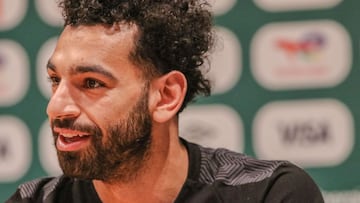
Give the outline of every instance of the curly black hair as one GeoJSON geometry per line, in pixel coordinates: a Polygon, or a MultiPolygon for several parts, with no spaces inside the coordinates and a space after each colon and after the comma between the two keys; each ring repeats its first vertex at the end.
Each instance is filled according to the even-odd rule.
{"type": "Polygon", "coordinates": [[[139,32],[135,40],[135,47],[131,57],[135,63],[140,64],[151,70],[147,70],[148,73],[165,74],[173,70],[177,70],[183,73],[187,79],[188,89],[182,106],[179,112],[181,112],[189,102],[193,100],[197,95],[202,95],[206,96],[210,95],[211,89],[210,81],[205,78],[201,69],[207,61],[208,54],[213,45],[214,37],[212,26],[212,15],[209,9],[209,4],[204,0],[63,0],[58,3],[63,10],[65,25],[93,25],[97,24],[112,25],[119,22],[135,24],[138,28],[139,32]]]}

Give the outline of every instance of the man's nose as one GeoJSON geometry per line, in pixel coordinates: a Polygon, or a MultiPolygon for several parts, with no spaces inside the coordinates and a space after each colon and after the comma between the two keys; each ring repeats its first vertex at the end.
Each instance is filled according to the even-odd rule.
{"type": "Polygon", "coordinates": [[[59,119],[64,118],[76,117],[80,114],[80,110],[76,103],[74,99],[74,94],[72,94],[69,85],[62,81],[61,81],[51,97],[47,107],[47,113],[49,118],[55,118],[59,119]]]}

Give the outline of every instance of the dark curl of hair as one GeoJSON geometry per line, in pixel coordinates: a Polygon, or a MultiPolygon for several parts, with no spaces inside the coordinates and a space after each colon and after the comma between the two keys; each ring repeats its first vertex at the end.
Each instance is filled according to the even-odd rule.
{"type": "Polygon", "coordinates": [[[150,66],[150,73],[165,74],[173,70],[177,70],[183,73],[187,79],[188,87],[184,102],[180,110],[180,113],[186,105],[195,98],[196,95],[203,95],[208,96],[210,93],[210,82],[203,75],[200,69],[206,61],[208,52],[213,44],[212,19],[211,13],[208,9],[208,3],[204,0],[63,0],[58,4],[62,7],[65,25],[92,25],[99,24],[112,25],[119,22],[134,23],[138,28],[139,32],[136,38],[134,51],[131,55],[136,63],[145,65],[145,67],[150,66]]]}

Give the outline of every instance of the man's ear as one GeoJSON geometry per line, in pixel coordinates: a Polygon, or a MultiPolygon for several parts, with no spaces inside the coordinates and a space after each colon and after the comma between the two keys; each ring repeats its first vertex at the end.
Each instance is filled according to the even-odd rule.
{"type": "Polygon", "coordinates": [[[177,114],[183,103],[186,94],[187,88],[187,82],[185,76],[181,72],[177,71],[172,71],[152,81],[151,101],[152,101],[151,107],[153,120],[156,122],[161,123],[165,122],[169,120],[177,114]]]}

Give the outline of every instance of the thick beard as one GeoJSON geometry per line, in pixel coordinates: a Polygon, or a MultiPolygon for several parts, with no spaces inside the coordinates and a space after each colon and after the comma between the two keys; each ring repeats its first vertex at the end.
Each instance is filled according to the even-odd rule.
{"type": "MultiPolygon", "coordinates": [[[[114,182],[118,181],[125,182],[129,182],[135,179],[140,172],[149,155],[151,143],[151,131],[152,127],[150,114],[148,108],[148,92],[146,87],[141,96],[136,104],[125,119],[121,119],[114,124],[108,126],[107,130],[108,134],[105,140],[99,127],[95,126],[81,125],[75,124],[75,120],[53,120],[52,126],[83,131],[91,134],[91,144],[87,149],[76,152],[66,152],[57,150],[59,162],[64,174],[68,176],[83,179],[95,179],[107,182],[114,182]]],[[[53,131],[54,137],[56,142],[58,136],[53,131]]]]}

